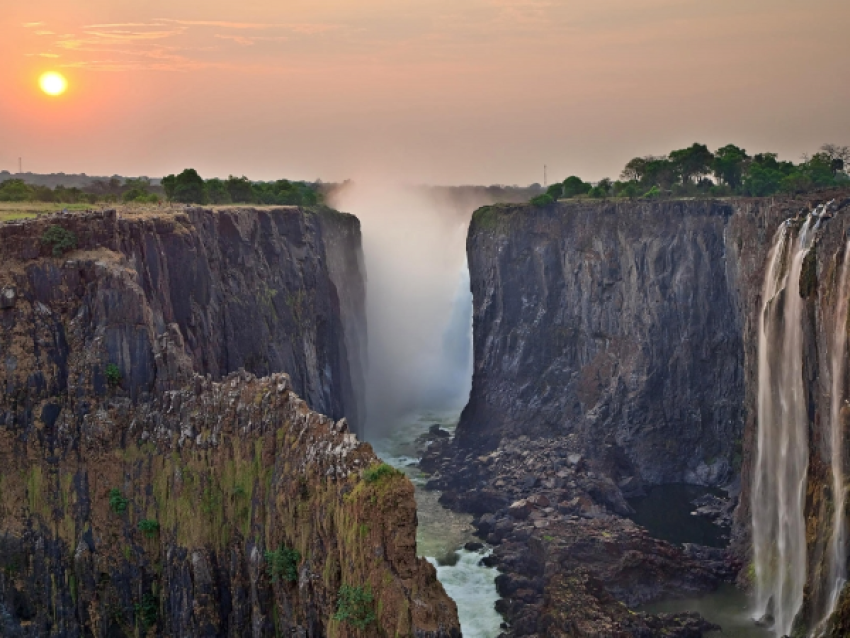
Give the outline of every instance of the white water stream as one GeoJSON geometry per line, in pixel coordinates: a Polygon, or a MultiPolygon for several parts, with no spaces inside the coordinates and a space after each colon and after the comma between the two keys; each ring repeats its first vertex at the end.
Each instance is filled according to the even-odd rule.
{"type": "Polygon", "coordinates": [[[791,223],[784,224],[777,234],[771,251],[763,289],[763,302],[759,330],[758,409],[758,444],[752,495],[752,512],[757,616],[774,617],[773,631],[778,636],[788,635],[803,600],[803,589],[806,578],[806,549],[804,503],[809,446],[807,413],[803,383],[802,330],[803,300],[798,289],[804,260],[811,246],[815,216],[809,216],[796,234],[791,223]]]}
{"type": "Polygon", "coordinates": [[[501,633],[500,624],[504,621],[494,608],[498,596],[495,585],[496,570],[481,565],[480,560],[490,551],[471,552],[462,548],[466,542],[479,540],[473,536],[472,517],[449,511],[438,503],[439,493],[423,489],[427,478],[413,465],[417,460],[417,438],[426,433],[431,425],[436,424],[453,433],[459,417],[458,411],[414,414],[400,420],[391,433],[373,442],[374,449],[383,460],[406,473],[415,485],[418,517],[417,549],[419,554],[436,566],[438,577],[450,597],[456,602],[464,638],[494,638],[501,633]]]}

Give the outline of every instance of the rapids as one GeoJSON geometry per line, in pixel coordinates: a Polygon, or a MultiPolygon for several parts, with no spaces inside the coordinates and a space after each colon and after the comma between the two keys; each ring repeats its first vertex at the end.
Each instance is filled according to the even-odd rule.
{"type": "Polygon", "coordinates": [[[438,503],[439,493],[423,489],[427,478],[415,465],[417,460],[418,439],[427,433],[430,425],[437,424],[452,433],[460,416],[458,411],[447,412],[414,414],[402,419],[389,433],[373,442],[374,449],[384,461],[406,473],[415,487],[418,518],[417,546],[419,555],[426,558],[436,566],[438,577],[448,594],[456,602],[464,638],[494,638],[501,633],[500,625],[503,621],[493,606],[499,597],[495,585],[496,570],[479,564],[489,550],[473,552],[462,549],[465,543],[479,540],[473,536],[472,516],[452,512],[438,503]]]}

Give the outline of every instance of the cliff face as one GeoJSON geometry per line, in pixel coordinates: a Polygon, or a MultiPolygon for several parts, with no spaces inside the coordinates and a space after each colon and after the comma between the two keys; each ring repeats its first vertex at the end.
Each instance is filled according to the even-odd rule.
{"type": "MultiPolygon", "coordinates": [[[[499,206],[478,210],[469,229],[468,250],[474,305],[475,368],[472,393],[457,431],[457,447],[439,469],[459,468],[434,482],[460,493],[452,496],[459,505],[472,501],[499,517],[512,512],[498,491],[512,488],[510,499],[545,490],[549,502],[561,484],[584,486],[568,472],[540,461],[539,447],[567,450],[593,470],[595,482],[608,480],[607,492],[585,489],[595,502],[616,513],[623,507],[617,488],[626,495],[642,485],[679,481],[720,485],[740,479],[741,493],[734,521],[733,550],[745,566],[750,560],[750,502],[757,451],[759,362],[758,347],[764,276],[773,239],[782,222],[833,198],[835,203],[820,224],[800,280],[788,286],[803,297],[803,371],[809,447],[805,511],[807,571],[803,607],[795,625],[798,636],[823,617],[828,591],[827,558],[836,499],[832,485],[830,423],[832,385],[831,352],[835,339],[839,271],[843,263],[850,202],[845,191],[812,197],[718,202],[563,203],[547,208],[499,206]],[[526,450],[517,480],[498,468],[517,444],[526,450]]],[[[845,590],[833,628],[834,636],[850,625],[850,594],[845,590]]],[[[844,408],[841,413],[845,442],[850,421],[844,408]]],[[[842,396],[848,397],[847,378],[839,379],[842,396]]]]}
{"type": "MultiPolygon", "coordinates": [[[[102,365],[92,367],[90,382],[103,386],[103,365],[117,364],[132,399],[139,399],[170,383],[172,373],[157,362],[158,339],[179,339],[189,359],[188,370],[218,378],[241,367],[260,376],[275,372],[290,373],[294,389],[316,410],[338,419],[346,415],[356,428],[361,420],[355,389],[362,375],[357,343],[350,358],[347,343],[365,323],[362,305],[349,301],[363,290],[363,271],[357,268],[360,248],[359,222],[355,217],[334,212],[306,213],[294,207],[270,210],[234,209],[215,211],[192,208],[174,215],[119,217],[113,212],[69,217],[60,224],[77,235],[79,250],[87,252],[92,265],[87,272],[74,254],[63,260],[38,260],[50,254],[50,247],[40,240],[49,221],[0,226],[0,259],[9,266],[5,284],[48,310],[55,304],[80,303],[80,323],[92,323],[96,334],[86,335],[87,346],[100,350],[102,365]],[[118,259],[118,266],[111,270],[106,263],[118,259]]],[[[52,391],[62,387],[68,355],[58,326],[55,344],[47,349],[23,345],[23,352],[57,361],[56,379],[39,363],[38,369],[52,391]]],[[[6,381],[16,387],[26,378],[9,372],[6,381]]],[[[6,319],[23,326],[29,319],[17,313],[6,319]]],[[[22,365],[30,373],[37,368],[22,365]]]]}
{"type": "Polygon", "coordinates": [[[717,484],[730,479],[735,443],[742,431],[744,386],[741,312],[726,233],[734,210],[728,203],[561,205],[543,209],[509,207],[484,209],[475,214],[467,241],[474,305],[475,364],[472,393],[457,433],[462,447],[483,438],[493,447],[503,438],[525,434],[535,437],[574,436],[586,451],[620,481],[633,477],[644,483],[687,482],[717,484]]]}
{"type": "Polygon", "coordinates": [[[371,448],[349,433],[344,414],[357,414],[358,353],[348,354],[363,327],[358,222],[349,215],[292,209],[200,211],[120,218],[113,212],[65,216],[0,227],[0,458],[0,634],[7,636],[198,636],[353,635],[361,626],[367,635],[450,636],[458,633],[457,613],[428,564],[416,558],[414,490],[405,478],[380,468],[371,448]],[[41,238],[51,223],[76,233],[78,249],[56,258],[41,238]]]}

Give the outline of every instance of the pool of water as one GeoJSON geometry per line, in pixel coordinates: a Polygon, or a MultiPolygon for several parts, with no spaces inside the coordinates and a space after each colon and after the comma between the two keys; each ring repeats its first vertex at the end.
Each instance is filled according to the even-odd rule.
{"type": "Polygon", "coordinates": [[[732,585],[727,584],[710,594],[697,598],[661,602],[643,606],[638,610],[653,613],[671,613],[687,611],[698,611],[704,618],[722,627],[721,631],[704,634],[708,638],[774,638],[771,631],[756,626],[752,617],[752,602],[746,594],[732,585]]]}
{"type": "Polygon", "coordinates": [[[690,514],[697,508],[691,503],[696,499],[706,494],[724,496],[723,492],[714,489],[684,484],[671,484],[649,488],[646,496],[628,500],[635,512],[630,518],[648,530],[652,536],[677,544],[692,543],[714,547],[726,547],[728,543],[729,529],[716,525],[705,517],[690,514]]]}
{"type": "Polygon", "coordinates": [[[495,585],[496,569],[480,566],[480,561],[490,551],[471,552],[462,548],[468,541],[479,541],[473,534],[472,516],[452,512],[438,503],[439,492],[423,489],[428,478],[414,466],[418,460],[417,449],[417,438],[426,433],[431,425],[438,424],[449,432],[453,432],[459,419],[459,412],[417,414],[401,420],[389,435],[370,442],[382,460],[406,473],[415,487],[418,519],[417,544],[418,554],[436,566],[438,577],[450,597],[456,602],[463,635],[467,638],[494,638],[502,632],[500,625],[503,621],[494,606],[499,597],[495,585]]]}

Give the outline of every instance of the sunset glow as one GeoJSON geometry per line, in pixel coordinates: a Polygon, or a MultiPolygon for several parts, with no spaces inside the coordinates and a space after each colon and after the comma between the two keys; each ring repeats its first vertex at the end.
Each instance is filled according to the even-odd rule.
{"type": "Polygon", "coordinates": [[[67,80],[61,74],[54,72],[47,72],[42,75],[39,80],[39,84],[43,92],[51,96],[57,96],[63,94],[67,89],[67,80]]]}

